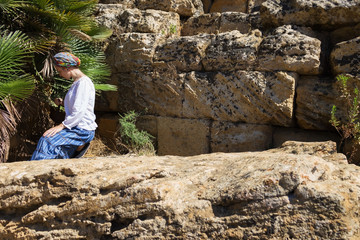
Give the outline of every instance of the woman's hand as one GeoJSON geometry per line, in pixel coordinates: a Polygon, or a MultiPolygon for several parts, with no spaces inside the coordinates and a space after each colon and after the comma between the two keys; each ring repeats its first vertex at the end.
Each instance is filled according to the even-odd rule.
{"type": "Polygon", "coordinates": [[[51,137],[55,135],[55,134],[59,132],[65,128],[65,127],[62,123],[54,127],[47,130],[43,135],[45,137],[51,137]]]}
{"type": "Polygon", "coordinates": [[[63,106],[64,102],[63,104],[63,99],[61,98],[56,98],[55,97],[54,102],[57,106],[63,106]]]}

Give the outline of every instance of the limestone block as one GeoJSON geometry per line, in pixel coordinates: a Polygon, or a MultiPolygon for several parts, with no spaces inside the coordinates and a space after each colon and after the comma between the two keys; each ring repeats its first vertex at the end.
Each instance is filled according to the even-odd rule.
{"type": "Polygon", "coordinates": [[[206,71],[229,71],[241,69],[241,70],[248,69],[252,69],[256,61],[258,48],[262,40],[261,33],[259,30],[255,30],[248,34],[242,34],[238,31],[233,31],[225,33],[221,33],[214,38],[209,46],[206,51],[206,55],[203,61],[203,64],[206,71]]]}
{"type": "Polygon", "coordinates": [[[353,26],[348,26],[336,29],[330,33],[331,39],[331,45],[333,46],[341,42],[350,40],[360,36],[360,23],[353,26]]]}
{"type": "Polygon", "coordinates": [[[128,97],[127,106],[122,106],[129,108],[131,107],[140,111],[145,109],[147,110],[147,114],[165,116],[181,116],[182,110],[183,92],[183,77],[175,73],[169,69],[158,70],[151,72],[132,73],[130,78],[124,79],[126,81],[130,81],[130,83],[123,83],[125,84],[129,84],[129,88],[121,94],[120,98],[123,99],[128,97]]]}
{"type": "Polygon", "coordinates": [[[136,127],[140,130],[148,132],[151,135],[156,138],[157,138],[158,133],[157,122],[157,117],[152,115],[142,115],[141,117],[140,115],[136,121],[136,127]]]}
{"type": "Polygon", "coordinates": [[[358,1],[330,0],[319,1],[317,0],[299,0],[289,1],[267,0],[262,4],[261,11],[261,15],[264,25],[278,26],[286,24],[315,27],[329,30],[344,26],[351,26],[360,22],[360,5],[358,1]]]}
{"type": "Polygon", "coordinates": [[[347,41],[341,42],[337,44],[334,48],[331,53],[331,60],[332,70],[335,75],[343,73],[349,73],[355,75],[360,75],[360,37],[358,37],[347,41]]]}
{"type": "Polygon", "coordinates": [[[197,16],[190,17],[183,25],[181,35],[186,36],[195,35],[204,33],[209,34],[214,34],[218,33],[219,28],[220,24],[221,14],[219,13],[207,13],[209,14],[204,14],[197,16]]]}
{"type": "Polygon", "coordinates": [[[98,122],[98,124],[97,133],[102,137],[108,139],[114,139],[115,135],[119,128],[119,115],[109,114],[105,114],[100,117],[97,122],[98,122]]]}
{"type": "Polygon", "coordinates": [[[161,34],[139,33],[125,33],[120,35],[118,39],[111,42],[106,50],[107,60],[114,69],[113,73],[114,72],[118,72],[125,73],[133,71],[135,69],[138,71],[147,71],[152,68],[153,58],[156,46],[162,42],[165,38],[161,34]]]}
{"type": "Polygon", "coordinates": [[[183,119],[175,118],[159,117],[157,125],[158,125],[158,155],[173,155],[188,156],[209,153],[210,122],[209,120],[195,119],[183,119]]]}
{"type": "Polygon", "coordinates": [[[188,19],[183,25],[182,31],[182,35],[188,36],[189,35],[195,35],[203,33],[212,34],[216,34],[225,32],[229,32],[237,29],[240,33],[245,34],[249,33],[251,29],[251,22],[250,17],[248,14],[236,12],[227,12],[221,13],[215,12],[213,13],[205,14],[198,16],[194,16],[188,19]]]}
{"type": "Polygon", "coordinates": [[[241,12],[246,13],[247,11],[247,0],[214,0],[210,10],[210,12],[241,12]]]}
{"type": "Polygon", "coordinates": [[[340,95],[337,90],[335,80],[331,78],[324,78],[313,76],[304,76],[299,80],[296,92],[296,105],[297,105],[295,114],[297,122],[300,127],[304,129],[325,130],[333,129],[329,121],[331,117],[331,111],[334,104],[338,106],[338,111],[341,111],[342,104],[338,102],[340,95]]]}
{"type": "Polygon", "coordinates": [[[251,24],[248,18],[248,14],[237,12],[225,12],[221,14],[221,15],[219,31],[221,33],[236,30],[238,30],[240,33],[245,34],[249,33],[251,30],[251,24]]]}
{"type": "Polygon", "coordinates": [[[169,12],[173,12],[177,13],[182,16],[186,16],[189,17],[195,15],[199,15],[204,13],[202,1],[200,0],[165,0],[167,1],[161,0],[156,0],[152,1],[146,0],[138,0],[137,3],[137,8],[142,9],[153,9],[165,11],[169,12]]]}
{"type": "Polygon", "coordinates": [[[118,35],[122,33],[130,33],[134,32],[147,33],[157,33],[166,36],[172,35],[176,36],[180,34],[180,16],[176,13],[150,9],[144,10],[126,8],[126,6],[121,4],[100,4],[97,11],[96,16],[97,21],[103,25],[109,28],[113,29],[114,33],[118,35]]]}
{"type": "Polygon", "coordinates": [[[211,41],[211,36],[205,35],[206,36],[199,35],[194,36],[188,36],[177,38],[170,39],[165,42],[157,47],[154,58],[154,62],[164,62],[162,63],[173,65],[177,70],[185,72],[194,71],[202,71],[203,67],[202,64],[202,60],[205,55],[205,51],[211,41]]]}
{"type": "Polygon", "coordinates": [[[275,127],[273,131],[273,147],[279,147],[287,141],[306,142],[310,143],[311,142],[322,142],[329,141],[329,140],[335,143],[339,143],[339,136],[336,132],[326,131],[306,130],[297,128],[293,128],[275,127]]]}
{"type": "Polygon", "coordinates": [[[172,12],[168,12],[150,9],[142,11],[137,9],[126,9],[119,17],[119,25],[123,25],[126,32],[156,33],[161,34],[166,36],[173,35],[179,35],[180,31],[180,16],[176,13],[172,12]]]}
{"type": "Polygon", "coordinates": [[[120,34],[125,32],[125,31],[124,27],[119,24],[118,17],[119,16],[124,12],[127,7],[126,5],[122,4],[97,4],[97,8],[95,14],[94,12],[96,21],[101,25],[113,30],[114,34],[120,34]]]}
{"type": "Polygon", "coordinates": [[[260,125],[252,124],[236,123],[228,122],[214,121],[211,127],[211,152],[233,152],[256,151],[261,151],[269,149],[272,145],[272,127],[268,125],[260,125]]]}
{"type": "Polygon", "coordinates": [[[270,124],[284,126],[289,126],[292,124],[295,88],[295,85],[298,77],[297,73],[275,72],[234,71],[223,73],[219,72],[215,73],[209,73],[191,72],[186,75],[185,86],[185,96],[183,106],[183,115],[188,118],[209,118],[221,121],[242,122],[249,123],[270,124]]]}
{"type": "Polygon", "coordinates": [[[275,70],[296,72],[305,75],[310,75],[319,74],[321,71],[320,65],[321,41],[315,38],[303,34],[290,26],[283,26],[276,29],[269,35],[265,37],[259,48],[258,65],[257,70],[264,71],[271,71],[275,70]]]}

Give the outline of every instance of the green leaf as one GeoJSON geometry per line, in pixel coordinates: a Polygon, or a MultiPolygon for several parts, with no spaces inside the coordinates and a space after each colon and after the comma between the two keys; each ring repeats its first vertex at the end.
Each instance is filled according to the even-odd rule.
{"type": "Polygon", "coordinates": [[[27,74],[17,77],[16,78],[15,76],[13,80],[2,83],[0,83],[0,99],[3,99],[8,98],[14,101],[20,101],[26,98],[31,95],[35,87],[34,81],[34,77],[32,75],[27,74]]]}
{"type": "Polygon", "coordinates": [[[110,84],[94,84],[96,90],[101,91],[117,91],[117,86],[110,84]]]}

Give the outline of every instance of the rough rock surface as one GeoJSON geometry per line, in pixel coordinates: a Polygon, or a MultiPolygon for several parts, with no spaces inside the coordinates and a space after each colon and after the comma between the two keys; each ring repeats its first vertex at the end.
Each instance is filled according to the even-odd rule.
{"type": "Polygon", "coordinates": [[[321,41],[315,38],[306,35],[291,26],[287,25],[275,29],[271,34],[264,38],[259,50],[258,62],[259,62],[257,70],[270,71],[276,70],[291,71],[306,75],[312,75],[321,73],[320,64],[321,41]]]}
{"type": "Polygon", "coordinates": [[[164,37],[172,35],[179,35],[180,31],[180,17],[177,13],[151,9],[142,10],[136,9],[128,9],[126,5],[118,4],[99,4],[97,11],[97,20],[107,27],[113,30],[116,35],[123,33],[137,32],[140,33],[158,33],[163,35],[164,37]]]}
{"type": "Polygon", "coordinates": [[[278,26],[289,24],[301,26],[310,26],[316,28],[327,29],[331,30],[346,25],[353,25],[359,23],[360,19],[360,5],[359,1],[355,0],[346,1],[342,0],[295,0],[291,1],[285,0],[266,0],[261,7],[261,15],[265,25],[278,26]]]}
{"type": "Polygon", "coordinates": [[[250,69],[255,63],[257,55],[257,50],[262,40],[262,36],[260,31],[255,30],[248,34],[241,34],[239,31],[235,30],[227,33],[222,33],[213,38],[211,43],[206,50],[205,56],[203,60],[203,64],[206,71],[225,71],[250,69]]]}
{"type": "Polygon", "coordinates": [[[181,34],[186,36],[202,34],[203,33],[211,34],[215,34],[233,31],[233,30],[237,30],[243,34],[249,33],[252,27],[252,19],[250,15],[244,13],[234,12],[229,12],[221,13],[216,12],[212,13],[196,16],[194,16],[188,19],[183,25],[181,34]]]}
{"type": "Polygon", "coordinates": [[[305,143],[287,142],[281,148],[263,152],[250,152],[226,154],[218,153],[188,157],[165,156],[161,157],[124,157],[42,161],[9,163],[0,165],[0,239],[204,239],[359,239],[360,235],[359,223],[360,167],[346,164],[344,155],[336,153],[335,144],[331,142],[321,143],[305,143]]]}
{"type": "Polygon", "coordinates": [[[119,110],[130,109],[147,109],[147,113],[154,115],[191,118],[204,118],[225,121],[270,124],[282,126],[291,126],[293,119],[293,110],[295,87],[298,76],[296,73],[286,72],[267,72],[245,71],[220,72],[208,73],[194,71],[178,75],[173,73],[175,71],[170,69],[166,69],[161,71],[155,72],[132,73],[129,77],[122,78],[123,82],[121,89],[123,91],[128,87],[137,98],[136,102],[128,101],[126,105],[119,105],[119,110]]]}
{"type": "Polygon", "coordinates": [[[338,43],[334,48],[331,54],[331,63],[333,68],[333,72],[335,75],[349,73],[355,75],[360,75],[360,35],[359,37],[346,41],[338,43]]]}

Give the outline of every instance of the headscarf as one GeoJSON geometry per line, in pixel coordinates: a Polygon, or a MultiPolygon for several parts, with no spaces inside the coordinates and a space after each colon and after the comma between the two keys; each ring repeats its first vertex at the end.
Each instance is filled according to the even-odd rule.
{"type": "Polygon", "coordinates": [[[57,53],[54,57],[54,62],[56,66],[63,67],[79,67],[81,62],[79,58],[72,54],[68,52],[59,52],[61,53],[57,53]]]}

